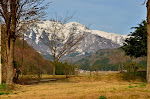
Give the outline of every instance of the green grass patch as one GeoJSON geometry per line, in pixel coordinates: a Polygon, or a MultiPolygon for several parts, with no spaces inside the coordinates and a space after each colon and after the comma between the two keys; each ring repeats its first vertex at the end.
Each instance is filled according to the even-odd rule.
{"type": "Polygon", "coordinates": [[[2,83],[0,86],[0,90],[2,91],[8,89],[8,88],[5,83],[2,83]]]}
{"type": "Polygon", "coordinates": [[[130,88],[134,88],[134,86],[130,86],[132,85],[128,86],[130,88]]]}
{"type": "Polygon", "coordinates": [[[17,94],[17,92],[16,92],[12,94],[17,94]]]}
{"type": "Polygon", "coordinates": [[[130,85],[129,84],[128,88],[135,88],[136,87],[141,88],[146,87],[147,84],[143,82],[144,83],[141,83],[137,85],[134,86],[130,85]]]}
{"type": "Polygon", "coordinates": [[[138,86],[141,88],[146,87],[147,84],[143,82],[144,83],[142,83],[138,86]]]}
{"type": "Polygon", "coordinates": [[[108,99],[104,96],[101,96],[97,99],[108,99]]]}
{"type": "Polygon", "coordinates": [[[89,80],[91,77],[92,76],[88,76],[89,80]]]}
{"type": "Polygon", "coordinates": [[[2,92],[4,91],[0,92],[0,95],[7,95],[11,93],[7,92],[2,92]]]}
{"type": "Polygon", "coordinates": [[[0,86],[0,95],[6,95],[10,94],[11,91],[14,90],[15,86],[11,85],[12,86],[9,86],[4,83],[3,82],[0,86]]]}

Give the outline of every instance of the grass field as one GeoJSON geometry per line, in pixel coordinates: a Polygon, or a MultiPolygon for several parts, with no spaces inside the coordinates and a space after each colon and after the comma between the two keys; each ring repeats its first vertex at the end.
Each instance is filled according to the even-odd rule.
{"type": "MultiPolygon", "coordinates": [[[[6,95],[0,95],[0,99],[99,99],[100,96],[106,97],[108,99],[149,99],[150,97],[150,84],[147,84],[139,77],[133,80],[129,79],[124,79],[124,75],[119,73],[115,74],[111,73],[109,74],[108,72],[108,74],[96,76],[97,75],[87,76],[89,75],[84,76],[72,77],[65,79],[61,79],[56,81],[52,81],[47,83],[42,83],[30,85],[16,85],[15,89],[12,91],[10,91],[10,94],[6,95]]],[[[58,78],[64,78],[64,76],[58,76],[58,78]]],[[[44,77],[49,78],[46,75],[42,77],[44,77]]]]}

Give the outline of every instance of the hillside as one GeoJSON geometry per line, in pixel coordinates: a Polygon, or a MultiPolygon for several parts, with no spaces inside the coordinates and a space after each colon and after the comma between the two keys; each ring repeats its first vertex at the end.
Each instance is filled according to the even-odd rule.
{"type": "Polygon", "coordinates": [[[49,60],[44,59],[42,55],[30,46],[28,44],[25,40],[24,43],[24,49],[23,46],[23,40],[17,40],[15,44],[16,44],[15,49],[15,60],[17,63],[17,67],[20,67],[21,66],[22,58],[22,51],[23,53],[23,57],[24,57],[23,61],[23,65],[25,69],[24,73],[26,74],[27,73],[38,73],[36,72],[46,73],[50,74],[51,72],[52,65],[49,60]]]}
{"type": "MultiPolygon", "coordinates": [[[[14,55],[15,55],[14,59],[15,69],[20,72],[18,73],[21,74],[21,73],[27,75],[42,74],[52,74],[52,65],[50,61],[43,58],[43,56],[35,50],[35,49],[28,45],[28,44],[25,40],[23,44],[23,40],[17,39],[15,43],[15,48],[14,48],[15,50],[14,55]]],[[[3,65],[3,79],[5,82],[5,68],[4,66],[6,65],[3,65]]],[[[4,58],[3,57],[2,63],[5,64],[4,58]]]]}
{"type": "MultiPolygon", "coordinates": [[[[88,70],[90,70],[88,69],[92,67],[92,70],[97,70],[95,69],[104,70],[118,70],[118,69],[120,65],[120,68],[124,65],[130,62],[131,62],[131,57],[127,56],[125,56],[124,52],[120,49],[104,49],[100,50],[93,54],[80,60],[75,63],[76,64],[80,65],[80,69],[88,70]],[[91,67],[89,67],[90,65],[91,67]]],[[[146,59],[145,57],[141,57],[139,58],[133,58],[132,61],[137,62],[135,63],[140,64],[144,66],[145,69],[146,65],[146,59]]]]}

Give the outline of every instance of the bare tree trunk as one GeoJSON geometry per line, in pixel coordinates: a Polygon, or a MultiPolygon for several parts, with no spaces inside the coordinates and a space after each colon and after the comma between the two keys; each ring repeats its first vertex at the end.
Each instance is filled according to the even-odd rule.
{"type": "Polygon", "coordinates": [[[90,77],[92,75],[91,72],[91,66],[90,69],[90,77]]]}
{"type": "Polygon", "coordinates": [[[56,62],[54,60],[53,71],[53,78],[55,78],[55,71],[56,67],[55,69],[56,62]]]}
{"type": "Polygon", "coordinates": [[[6,41],[4,44],[4,40],[3,39],[3,43],[1,47],[5,48],[4,49],[4,52],[2,53],[3,59],[2,72],[2,81],[5,82],[6,82],[7,75],[6,72],[6,65],[7,61],[5,60],[7,59],[6,55],[7,57],[6,52],[6,43],[5,45],[6,41]]]}
{"type": "Polygon", "coordinates": [[[2,84],[2,68],[1,59],[2,55],[1,46],[2,45],[1,42],[1,15],[0,17],[0,84],[2,84]]]}
{"type": "Polygon", "coordinates": [[[120,72],[120,65],[119,63],[118,71],[120,72]]]}
{"type": "Polygon", "coordinates": [[[99,71],[97,67],[96,71],[96,75],[98,75],[98,71],[99,71]]]}
{"type": "Polygon", "coordinates": [[[21,69],[20,68],[21,74],[21,78],[23,78],[23,73],[24,69],[23,71],[24,67],[23,69],[24,65],[23,67],[24,59],[24,33],[23,35],[23,43],[22,54],[22,58],[21,69]]]}
{"type": "Polygon", "coordinates": [[[123,72],[124,68],[122,63],[122,67],[121,71],[123,72]]]}
{"type": "Polygon", "coordinates": [[[150,83],[150,0],[148,0],[147,5],[147,82],[150,83]]]}
{"type": "Polygon", "coordinates": [[[7,62],[6,67],[7,73],[6,84],[8,85],[12,85],[13,83],[13,78],[15,74],[14,65],[14,39],[13,38],[9,38],[8,42],[6,43],[7,49],[7,62]]]}

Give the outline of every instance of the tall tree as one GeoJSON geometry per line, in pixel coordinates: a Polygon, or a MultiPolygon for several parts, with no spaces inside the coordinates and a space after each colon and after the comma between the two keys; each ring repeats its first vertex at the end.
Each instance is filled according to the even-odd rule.
{"type": "Polygon", "coordinates": [[[0,17],[0,84],[2,84],[2,66],[1,59],[2,55],[1,50],[1,15],[0,17]]]}
{"type": "Polygon", "coordinates": [[[25,25],[26,24],[32,20],[34,20],[40,18],[44,14],[43,10],[44,10],[46,6],[44,5],[42,5],[44,0],[0,0],[0,16],[2,16],[2,24],[4,25],[5,29],[4,34],[5,32],[5,43],[6,51],[5,49],[6,63],[6,71],[7,73],[6,84],[10,85],[13,84],[13,78],[15,74],[14,63],[14,46],[16,38],[22,36],[21,31],[25,25]]]}
{"type": "MultiPolygon", "coordinates": [[[[41,39],[44,44],[49,48],[51,52],[50,55],[52,55],[53,59],[53,77],[55,77],[55,73],[56,69],[55,71],[56,65],[55,67],[56,63],[60,60],[60,58],[66,54],[68,54],[74,52],[77,48],[79,44],[82,40],[84,38],[84,34],[85,34],[83,30],[81,32],[77,27],[78,25],[74,23],[73,25],[72,23],[72,26],[68,28],[65,23],[70,19],[72,18],[72,16],[68,16],[64,18],[56,16],[55,18],[52,18],[50,24],[49,23],[47,32],[44,32],[44,35],[41,35],[41,39]],[[69,31],[69,33],[66,32],[69,31]]],[[[86,31],[86,27],[84,27],[85,29],[86,31]]]]}
{"type": "Polygon", "coordinates": [[[147,3],[146,7],[147,5],[147,82],[150,83],[150,0],[148,0],[147,3]]]}
{"type": "Polygon", "coordinates": [[[136,57],[147,56],[147,23],[144,19],[138,26],[139,27],[133,27],[131,28],[136,30],[134,32],[130,32],[132,33],[128,36],[131,36],[125,40],[125,42],[121,48],[125,51],[125,54],[132,57],[136,57]]]}
{"type": "Polygon", "coordinates": [[[146,1],[147,3],[146,2],[147,11],[147,82],[150,83],[150,0],[144,0],[144,4],[143,2],[144,5],[146,1]]]}

